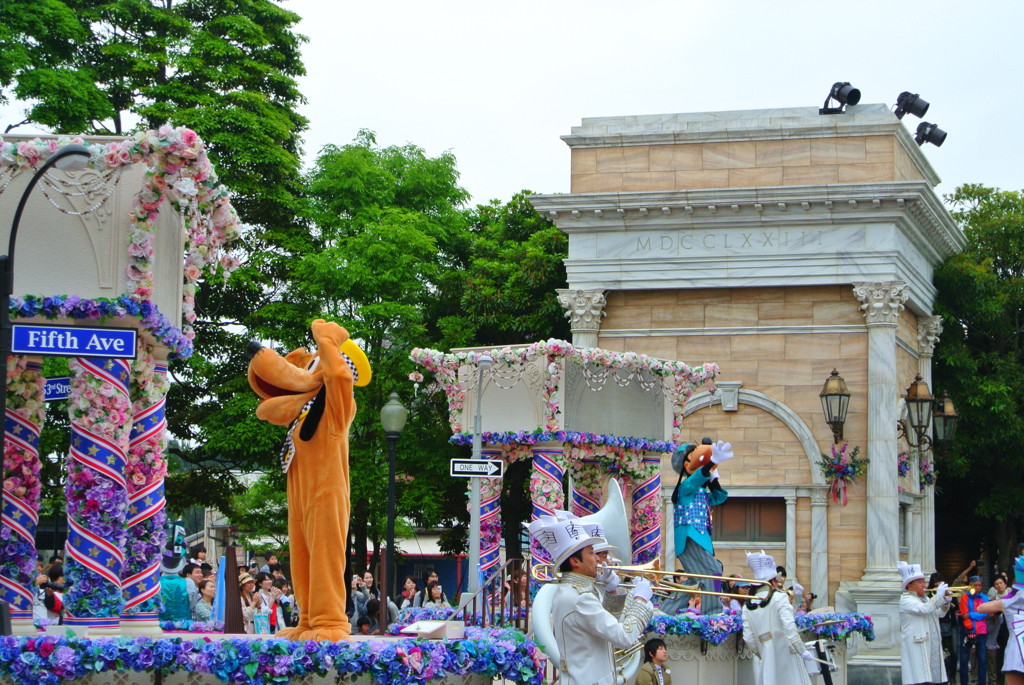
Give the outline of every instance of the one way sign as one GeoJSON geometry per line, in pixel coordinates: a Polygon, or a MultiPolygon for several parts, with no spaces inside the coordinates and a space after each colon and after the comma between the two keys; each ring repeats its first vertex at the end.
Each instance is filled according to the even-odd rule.
{"type": "Polygon", "coordinates": [[[492,460],[452,459],[450,462],[450,475],[454,477],[461,477],[500,478],[503,474],[503,462],[492,460]]]}

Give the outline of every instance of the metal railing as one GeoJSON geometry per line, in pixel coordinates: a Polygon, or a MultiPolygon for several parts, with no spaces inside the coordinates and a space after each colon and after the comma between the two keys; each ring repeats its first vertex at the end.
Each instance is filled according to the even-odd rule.
{"type": "Polygon", "coordinates": [[[476,592],[471,595],[462,597],[450,620],[460,620],[466,624],[483,627],[496,626],[512,627],[524,633],[529,633],[530,622],[529,563],[522,559],[510,559],[503,564],[482,583],[476,592]],[[513,587],[513,577],[520,583],[519,588],[513,587]],[[520,577],[526,577],[526,583],[522,584],[520,577]]]}

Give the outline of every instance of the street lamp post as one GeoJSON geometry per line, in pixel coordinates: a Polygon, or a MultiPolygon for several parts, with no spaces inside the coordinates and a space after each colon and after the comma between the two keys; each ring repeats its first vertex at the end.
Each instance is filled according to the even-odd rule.
{"type": "MultiPolygon", "coordinates": [[[[469,564],[467,582],[467,591],[471,594],[476,592],[479,586],[480,564],[480,514],[481,484],[479,478],[473,477],[471,481],[469,548],[469,564]]],[[[485,371],[491,368],[493,361],[489,356],[483,355],[477,361],[478,373],[472,449],[472,459],[477,460],[482,459],[482,417],[481,412],[483,377],[485,371]]]]}
{"type": "MultiPolygon", "coordinates": [[[[31,192],[46,172],[51,168],[67,171],[82,170],[86,165],[92,154],[86,146],[77,144],[70,144],[62,147],[52,154],[40,168],[35,172],[23,191],[15,212],[10,232],[7,253],[0,257],[0,356],[6,369],[7,358],[11,351],[12,335],[9,306],[14,284],[14,257],[16,240],[21,218],[31,192]]],[[[6,381],[0,393],[0,417],[6,426],[6,381]]],[[[0,429],[0,455],[4,454],[5,442],[5,431],[0,429]]]]}
{"type": "Polygon", "coordinates": [[[378,624],[382,630],[386,630],[388,611],[388,597],[396,597],[394,550],[396,507],[395,483],[396,479],[396,449],[398,440],[407,420],[408,411],[399,401],[398,393],[392,391],[386,404],[382,407],[380,418],[389,446],[388,494],[387,513],[386,552],[385,562],[382,566],[383,576],[380,583],[381,593],[381,617],[378,624]]]}

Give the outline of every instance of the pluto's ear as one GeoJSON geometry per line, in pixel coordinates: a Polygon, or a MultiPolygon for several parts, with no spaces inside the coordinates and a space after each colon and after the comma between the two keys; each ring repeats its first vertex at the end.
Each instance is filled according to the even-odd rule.
{"type": "Polygon", "coordinates": [[[316,430],[323,415],[326,405],[326,385],[319,390],[302,425],[299,436],[302,441],[307,441],[311,440],[316,430]]]}

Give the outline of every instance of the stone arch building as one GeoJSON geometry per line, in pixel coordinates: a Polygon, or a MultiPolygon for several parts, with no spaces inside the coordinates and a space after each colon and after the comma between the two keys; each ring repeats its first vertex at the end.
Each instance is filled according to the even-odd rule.
{"type": "MultiPolygon", "coordinates": [[[[722,470],[733,503],[730,514],[719,514],[717,551],[729,573],[745,571],[743,550],[765,547],[825,604],[872,615],[878,639],[862,645],[851,663],[850,682],[867,682],[899,667],[897,560],[906,559],[934,570],[934,492],[919,477],[920,456],[897,436],[901,395],[918,373],[931,384],[931,357],[942,327],[933,310],[932,269],[964,245],[964,238],[933,190],[939,179],[911,135],[885,105],[850,106],[844,114],[822,115],[812,108],[585,119],[564,138],[572,155],[571,193],[533,197],[535,207],[569,235],[568,288],[559,295],[573,326],[573,343],[685,361],[712,360],[721,365],[717,394],[694,396],[687,405],[683,432],[689,440],[708,435],[733,442],[737,457],[722,470]],[[815,459],[833,443],[817,394],[834,367],[841,372],[852,394],[844,435],[872,461],[850,492],[847,505],[833,502],[815,459]],[[898,475],[897,454],[911,450],[911,474],[898,475]]],[[[676,479],[666,459],[661,468],[666,506],[676,479]]]]}

